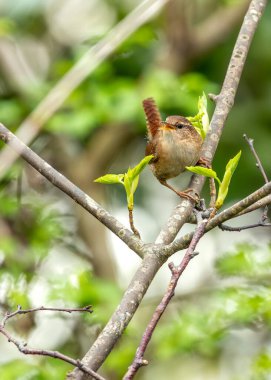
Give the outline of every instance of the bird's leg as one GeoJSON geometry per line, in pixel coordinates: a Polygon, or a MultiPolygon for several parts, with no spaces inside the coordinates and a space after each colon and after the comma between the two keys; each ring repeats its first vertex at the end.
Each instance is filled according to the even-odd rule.
{"type": "Polygon", "coordinates": [[[187,189],[183,191],[179,191],[175,189],[170,185],[163,179],[159,179],[159,182],[163,185],[167,187],[173,191],[179,196],[183,198],[187,199],[195,203],[197,203],[199,198],[197,194],[196,193],[196,198],[191,195],[190,195],[187,193],[193,191],[193,189],[187,189]]]}
{"type": "Polygon", "coordinates": [[[200,166],[210,169],[212,168],[212,164],[211,163],[208,159],[202,157],[201,156],[196,164],[196,166],[200,166]]]}

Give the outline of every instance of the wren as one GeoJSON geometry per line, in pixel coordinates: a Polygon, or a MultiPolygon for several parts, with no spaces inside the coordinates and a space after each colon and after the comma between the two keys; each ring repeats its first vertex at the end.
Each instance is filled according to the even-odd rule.
{"type": "Polygon", "coordinates": [[[168,179],[173,178],[184,172],[186,167],[196,165],[200,158],[200,152],[203,142],[202,138],[187,118],[180,116],[168,116],[165,121],[162,121],[158,108],[153,98],[148,98],[143,101],[143,106],[146,117],[148,136],[148,142],[146,148],[146,156],[151,154],[155,157],[150,161],[150,166],[153,173],[161,184],[172,190],[181,197],[189,199],[195,202],[195,199],[187,193],[192,189],[181,191],[177,190],[167,183],[168,179]]]}

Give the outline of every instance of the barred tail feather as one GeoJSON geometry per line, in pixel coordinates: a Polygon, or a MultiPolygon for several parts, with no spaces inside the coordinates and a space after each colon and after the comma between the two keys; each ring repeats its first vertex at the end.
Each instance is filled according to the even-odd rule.
{"type": "Polygon", "coordinates": [[[153,137],[156,133],[162,120],[161,119],[160,113],[156,104],[153,98],[148,98],[144,100],[143,101],[143,106],[146,117],[148,132],[150,135],[150,137],[153,137]]]}

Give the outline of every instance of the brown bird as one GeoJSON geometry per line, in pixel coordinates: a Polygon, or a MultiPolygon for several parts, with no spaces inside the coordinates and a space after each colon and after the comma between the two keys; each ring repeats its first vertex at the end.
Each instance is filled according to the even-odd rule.
{"type": "Polygon", "coordinates": [[[151,97],[143,101],[143,106],[146,117],[148,134],[148,142],[146,148],[146,155],[155,155],[150,164],[151,169],[161,184],[169,188],[182,197],[195,201],[191,195],[187,194],[191,189],[183,191],[178,191],[168,184],[167,180],[177,176],[185,170],[186,166],[194,166],[199,161],[201,148],[203,141],[200,135],[192,125],[189,120],[182,116],[167,116],[166,121],[162,121],[160,114],[155,102],[151,97]]]}

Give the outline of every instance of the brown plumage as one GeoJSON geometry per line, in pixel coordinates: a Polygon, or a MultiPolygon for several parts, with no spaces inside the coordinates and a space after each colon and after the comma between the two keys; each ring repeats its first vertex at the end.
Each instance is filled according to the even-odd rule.
{"type": "Polygon", "coordinates": [[[182,116],[168,116],[164,122],[161,119],[159,111],[153,99],[150,98],[143,101],[143,105],[147,121],[148,139],[148,143],[146,149],[146,155],[153,154],[154,158],[150,163],[151,169],[161,184],[169,188],[182,197],[195,200],[187,194],[176,190],[166,182],[166,180],[177,176],[185,170],[186,166],[195,166],[200,157],[200,152],[203,141],[201,137],[189,121],[189,120],[182,116]]]}
{"type": "Polygon", "coordinates": [[[149,138],[154,137],[156,133],[159,128],[162,121],[161,118],[160,113],[156,104],[153,98],[148,98],[144,100],[143,101],[143,106],[146,117],[147,126],[149,138]]]}

